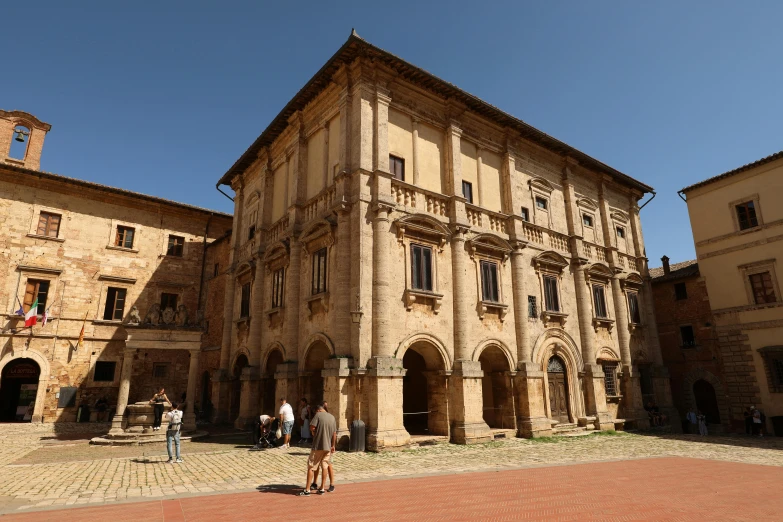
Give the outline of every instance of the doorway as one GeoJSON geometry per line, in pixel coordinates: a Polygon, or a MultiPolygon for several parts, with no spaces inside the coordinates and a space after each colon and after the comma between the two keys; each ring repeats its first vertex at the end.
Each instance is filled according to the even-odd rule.
{"type": "Polygon", "coordinates": [[[547,368],[548,389],[551,418],[562,423],[570,423],[568,411],[568,389],[565,363],[557,356],[552,356],[549,360],[547,368]]]}
{"type": "Polygon", "coordinates": [[[402,361],[406,374],[403,379],[403,425],[410,435],[449,435],[448,412],[445,376],[441,375],[445,368],[445,364],[439,351],[431,344],[427,342],[417,342],[405,351],[402,361]]]}
{"type": "Polygon", "coordinates": [[[31,422],[34,408],[40,373],[40,369],[37,363],[31,359],[23,358],[9,362],[3,370],[0,379],[0,421],[7,422],[31,422]]]}
{"type": "MultiPolygon", "coordinates": [[[[318,341],[312,345],[308,351],[305,362],[304,371],[300,380],[300,389],[303,397],[307,399],[309,404],[316,405],[324,400],[324,382],[322,374],[326,360],[330,357],[331,352],[324,342],[318,341]]],[[[287,399],[291,404],[298,405],[298,398],[291,397],[287,399]]]]}
{"type": "Polygon", "coordinates": [[[234,370],[232,375],[229,414],[229,421],[232,423],[239,417],[242,382],[240,378],[242,373],[242,370],[249,365],[247,357],[242,353],[237,359],[234,366],[234,370]]]}
{"type": "Polygon", "coordinates": [[[708,424],[720,424],[721,422],[717,398],[714,388],[707,380],[699,379],[693,385],[693,391],[697,409],[701,411],[705,416],[708,424]]]}
{"type": "MultiPolygon", "coordinates": [[[[266,375],[263,386],[262,407],[262,413],[273,416],[276,416],[276,384],[275,373],[278,365],[284,361],[283,355],[279,350],[275,349],[268,356],[266,364],[266,375]]],[[[288,401],[293,401],[295,398],[289,398],[288,401]]]]}
{"type": "Polygon", "coordinates": [[[483,416],[484,420],[490,428],[500,429],[515,428],[514,413],[508,373],[510,369],[508,359],[502,350],[494,345],[482,350],[479,360],[483,374],[482,382],[483,416]]]}

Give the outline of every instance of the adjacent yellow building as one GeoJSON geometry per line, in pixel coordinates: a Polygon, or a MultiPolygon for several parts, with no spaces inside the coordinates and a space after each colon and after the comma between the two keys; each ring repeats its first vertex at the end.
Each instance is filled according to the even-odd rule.
{"type": "Polygon", "coordinates": [[[706,281],[710,304],[715,318],[732,416],[735,424],[743,424],[743,409],[751,405],[761,409],[768,418],[783,415],[783,305],[777,273],[778,260],[783,258],[783,151],[681,190],[687,201],[700,271],[706,281]]]}

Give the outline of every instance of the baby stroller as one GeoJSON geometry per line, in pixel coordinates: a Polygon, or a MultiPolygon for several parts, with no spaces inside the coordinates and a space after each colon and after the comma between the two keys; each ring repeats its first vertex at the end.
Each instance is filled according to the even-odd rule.
{"type": "Polygon", "coordinates": [[[260,421],[258,418],[254,424],[253,436],[254,438],[254,450],[257,450],[269,448],[273,448],[277,446],[278,439],[276,435],[279,425],[278,419],[274,419],[270,425],[262,426],[260,421]]]}

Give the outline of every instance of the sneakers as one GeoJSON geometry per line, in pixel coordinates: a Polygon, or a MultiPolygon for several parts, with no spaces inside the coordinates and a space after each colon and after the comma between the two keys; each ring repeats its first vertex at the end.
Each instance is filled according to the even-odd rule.
{"type": "Polygon", "coordinates": [[[330,487],[325,491],[328,492],[334,492],[335,490],[335,489],[334,485],[330,485],[330,487]]]}
{"type": "Polygon", "coordinates": [[[166,463],[170,464],[174,462],[173,459],[169,458],[166,462],[166,463]]]}
{"type": "Polygon", "coordinates": [[[179,459],[176,459],[175,463],[180,464],[178,463],[183,463],[183,460],[181,458],[177,458],[179,459]]]}

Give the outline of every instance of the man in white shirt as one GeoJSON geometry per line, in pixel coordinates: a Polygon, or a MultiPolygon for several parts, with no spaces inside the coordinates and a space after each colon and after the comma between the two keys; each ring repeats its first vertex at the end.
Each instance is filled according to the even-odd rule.
{"type": "Polygon", "coordinates": [[[292,407],[287,402],[285,398],[281,398],[280,401],[279,417],[282,425],[281,429],[283,438],[283,443],[281,448],[289,448],[291,435],[295,419],[292,407]]]}

